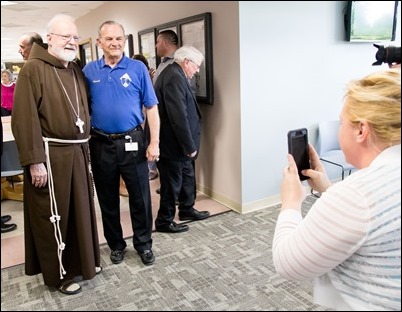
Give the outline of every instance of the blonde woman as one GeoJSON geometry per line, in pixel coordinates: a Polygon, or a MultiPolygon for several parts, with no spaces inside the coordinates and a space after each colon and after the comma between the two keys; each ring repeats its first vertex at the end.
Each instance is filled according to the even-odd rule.
{"type": "Polygon", "coordinates": [[[322,193],[304,219],[300,212],[304,194],[295,163],[291,155],[288,155],[289,166],[285,168],[281,191],[282,201],[281,211],[277,221],[273,243],[273,259],[277,272],[283,277],[289,280],[305,280],[314,279],[314,302],[338,310],[396,310],[401,311],[401,74],[399,69],[389,69],[368,75],[362,79],[348,83],[344,106],[340,115],[339,141],[347,161],[359,170],[332,186],[314,148],[310,145],[311,169],[303,170],[303,174],[311,178],[307,181],[313,189],[322,193]]]}

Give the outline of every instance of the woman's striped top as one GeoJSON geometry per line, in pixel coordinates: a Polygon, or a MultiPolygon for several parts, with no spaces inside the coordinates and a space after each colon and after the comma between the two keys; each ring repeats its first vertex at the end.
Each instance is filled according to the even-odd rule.
{"type": "Polygon", "coordinates": [[[401,310],[401,144],[384,150],[368,167],[355,172],[344,180],[331,186],[311,208],[305,218],[295,209],[286,209],[280,213],[276,225],[273,243],[273,259],[277,272],[283,277],[290,280],[305,280],[315,278],[314,302],[337,309],[366,310],[401,310]]]}

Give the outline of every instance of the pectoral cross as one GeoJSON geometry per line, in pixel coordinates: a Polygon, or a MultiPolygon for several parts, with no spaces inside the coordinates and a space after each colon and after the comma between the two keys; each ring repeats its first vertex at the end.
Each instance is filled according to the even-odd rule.
{"type": "Polygon", "coordinates": [[[84,125],[84,123],[78,116],[77,119],[76,123],[75,123],[78,128],[79,128],[80,132],[80,133],[84,133],[83,127],[84,125]]]}

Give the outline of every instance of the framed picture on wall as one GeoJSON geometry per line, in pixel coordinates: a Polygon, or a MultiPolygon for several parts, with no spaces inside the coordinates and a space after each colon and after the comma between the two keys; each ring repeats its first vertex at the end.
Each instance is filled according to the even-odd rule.
{"type": "Polygon", "coordinates": [[[139,32],[138,35],[139,47],[139,51],[147,60],[150,67],[151,68],[155,68],[155,70],[157,66],[156,61],[156,49],[155,51],[156,30],[155,28],[151,28],[139,32]]]}
{"type": "Polygon", "coordinates": [[[126,36],[126,40],[125,47],[124,51],[126,56],[129,56],[127,57],[132,58],[134,54],[133,36],[134,35],[130,34],[126,36]]]}
{"type": "Polygon", "coordinates": [[[160,61],[156,55],[155,45],[158,32],[168,29],[172,29],[178,34],[179,42],[179,46],[187,45],[191,45],[198,49],[204,56],[204,61],[200,67],[200,72],[195,75],[195,91],[198,102],[212,105],[214,101],[213,70],[212,28],[212,21],[211,12],[205,13],[178,20],[167,23],[143,30],[138,32],[139,50],[147,59],[151,68],[156,68],[160,61]]]}
{"type": "Polygon", "coordinates": [[[157,29],[156,36],[161,32],[167,30],[171,30],[175,32],[177,34],[178,32],[177,25],[175,22],[174,25],[170,26],[169,25],[171,24],[167,24],[166,26],[166,28],[163,24],[162,27],[158,27],[157,29]]]}
{"type": "Polygon", "coordinates": [[[181,43],[181,45],[191,45],[198,49],[204,56],[204,62],[201,64],[199,73],[196,73],[195,78],[195,86],[197,101],[201,103],[213,104],[213,78],[212,43],[211,14],[208,13],[203,14],[191,17],[178,21],[181,43]]]}
{"type": "MultiPolygon", "coordinates": [[[[171,30],[175,32],[178,35],[179,39],[178,45],[180,46],[180,38],[178,34],[178,26],[177,22],[172,22],[161,25],[160,24],[157,28],[156,26],[155,38],[155,42],[160,32],[167,30],[171,30]]],[[[157,67],[160,63],[161,62],[161,58],[156,54],[156,65],[157,67]]]]}
{"type": "Polygon", "coordinates": [[[92,42],[91,38],[84,40],[79,43],[79,57],[82,68],[83,67],[87,64],[93,60],[92,42]]]}

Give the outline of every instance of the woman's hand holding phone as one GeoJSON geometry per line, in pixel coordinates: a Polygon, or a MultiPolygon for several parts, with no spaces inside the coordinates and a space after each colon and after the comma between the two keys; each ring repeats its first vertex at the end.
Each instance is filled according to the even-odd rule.
{"type": "Polygon", "coordinates": [[[325,192],[328,188],[332,185],[328,177],[325,169],[318,155],[313,146],[309,142],[309,153],[310,165],[311,169],[302,170],[302,174],[309,177],[308,182],[311,188],[321,193],[325,192]]]}
{"type": "Polygon", "coordinates": [[[298,169],[293,157],[291,154],[288,154],[288,166],[285,167],[283,171],[283,178],[281,188],[281,199],[282,203],[281,210],[290,208],[298,210],[301,210],[301,205],[306,196],[306,193],[304,188],[299,177],[298,169]]]}

